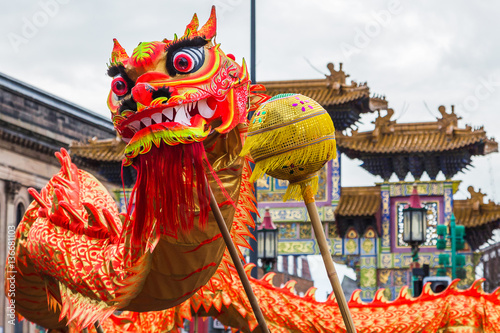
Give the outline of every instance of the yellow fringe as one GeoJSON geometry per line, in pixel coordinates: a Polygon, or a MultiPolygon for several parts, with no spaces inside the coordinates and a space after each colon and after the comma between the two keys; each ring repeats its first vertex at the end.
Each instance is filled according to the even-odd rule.
{"type": "Polygon", "coordinates": [[[283,198],[283,202],[291,199],[299,201],[303,199],[302,197],[302,193],[305,187],[311,186],[314,196],[318,192],[319,184],[319,180],[317,174],[315,176],[304,180],[293,183],[290,183],[283,198]]]}
{"type": "Polygon", "coordinates": [[[331,138],[316,144],[304,147],[298,147],[297,150],[289,151],[260,161],[256,161],[255,168],[250,178],[250,182],[254,182],[266,173],[276,178],[290,180],[291,176],[290,174],[287,178],[276,176],[276,172],[278,172],[285,166],[290,166],[291,164],[298,165],[307,169],[311,169],[309,173],[317,172],[327,161],[336,157],[336,143],[335,139],[331,138]]]}

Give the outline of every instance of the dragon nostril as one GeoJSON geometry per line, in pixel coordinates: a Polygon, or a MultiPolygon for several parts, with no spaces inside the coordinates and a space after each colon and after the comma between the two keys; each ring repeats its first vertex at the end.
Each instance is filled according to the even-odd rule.
{"type": "Polygon", "coordinates": [[[137,111],[137,104],[133,98],[132,97],[128,97],[130,98],[123,99],[118,110],[120,114],[126,110],[137,111]]]}
{"type": "Polygon", "coordinates": [[[154,89],[150,84],[146,83],[137,83],[132,89],[132,95],[134,99],[136,102],[141,104],[147,106],[150,104],[153,99],[153,97],[152,97],[154,89]]]}
{"type": "Polygon", "coordinates": [[[172,96],[172,92],[170,88],[170,87],[163,86],[158,88],[152,92],[152,99],[155,100],[156,98],[165,97],[169,98],[172,96]]]}

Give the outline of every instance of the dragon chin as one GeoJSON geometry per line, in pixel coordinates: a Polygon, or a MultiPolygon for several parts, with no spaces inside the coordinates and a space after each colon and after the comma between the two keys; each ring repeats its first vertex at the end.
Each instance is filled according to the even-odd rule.
{"type": "Polygon", "coordinates": [[[174,122],[169,122],[151,125],[143,129],[136,133],[127,145],[125,149],[125,156],[124,165],[128,166],[133,163],[133,159],[140,155],[149,153],[153,147],[159,148],[162,142],[169,146],[175,146],[181,144],[187,144],[204,141],[211,132],[211,127],[207,125],[207,121],[202,116],[198,115],[191,119],[191,126],[186,125],[174,122]]]}

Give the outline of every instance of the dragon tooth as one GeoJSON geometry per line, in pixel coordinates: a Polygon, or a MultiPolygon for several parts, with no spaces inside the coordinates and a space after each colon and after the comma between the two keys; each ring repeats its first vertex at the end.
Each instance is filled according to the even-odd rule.
{"type": "Polygon", "coordinates": [[[177,111],[174,121],[185,125],[190,125],[190,117],[187,113],[187,110],[185,106],[183,104],[177,111]]]}
{"type": "Polygon", "coordinates": [[[136,132],[140,129],[141,123],[140,121],[136,120],[131,122],[130,123],[128,126],[130,128],[135,132],[136,132]]]}
{"type": "Polygon", "coordinates": [[[201,116],[207,119],[212,117],[214,115],[216,108],[213,109],[213,110],[208,106],[206,98],[198,102],[198,111],[201,116]]]}
{"type": "Polygon", "coordinates": [[[169,121],[172,121],[174,117],[174,113],[175,109],[173,108],[167,108],[163,110],[162,113],[169,121]]]}
{"type": "Polygon", "coordinates": [[[141,120],[143,124],[147,127],[151,125],[151,118],[145,117],[147,118],[144,118],[141,120]]]}
{"type": "Polygon", "coordinates": [[[162,122],[162,113],[156,113],[151,116],[151,117],[154,123],[158,124],[162,122]]]}

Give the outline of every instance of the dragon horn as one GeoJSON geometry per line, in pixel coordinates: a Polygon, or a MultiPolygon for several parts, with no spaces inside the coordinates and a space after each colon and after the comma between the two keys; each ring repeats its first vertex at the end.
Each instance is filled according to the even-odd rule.
{"type": "Polygon", "coordinates": [[[195,13],[190,23],[186,26],[186,30],[185,31],[184,36],[186,36],[189,34],[196,34],[199,25],[199,21],[196,13],[195,13]]]}
{"type": "Polygon", "coordinates": [[[115,37],[113,40],[114,44],[113,49],[111,55],[111,63],[114,64],[124,63],[128,60],[129,56],[127,54],[125,50],[119,43],[115,37]]]}
{"type": "Polygon", "coordinates": [[[198,31],[197,35],[203,37],[207,40],[211,40],[216,34],[216,15],[215,6],[212,6],[210,17],[203,27],[198,31]]]}

